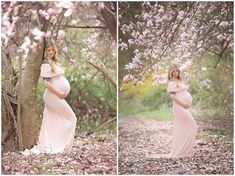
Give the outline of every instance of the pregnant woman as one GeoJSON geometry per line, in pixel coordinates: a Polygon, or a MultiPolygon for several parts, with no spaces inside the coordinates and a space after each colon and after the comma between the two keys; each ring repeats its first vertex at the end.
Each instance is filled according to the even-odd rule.
{"type": "Polygon", "coordinates": [[[178,67],[174,64],[173,66],[169,68],[168,77],[168,86],[167,91],[170,95],[172,100],[173,100],[173,108],[172,110],[174,118],[173,127],[173,142],[171,148],[170,154],[166,156],[171,157],[189,157],[193,155],[193,148],[196,142],[196,135],[198,126],[197,125],[194,119],[189,110],[189,106],[190,107],[192,102],[192,98],[188,91],[187,90],[186,86],[182,83],[180,75],[180,71],[178,67]]]}
{"type": "Polygon", "coordinates": [[[67,79],[63,75],[64,71],[61,67],[57,65],[56,48],[51,44],[46,47],[45,52],[45,58],[41,66],[41,71],[40,76],[43,78],[46,89],[43,96],[45,104],[45,108],[44,108],[42,124],[39,137],[39,143],[30,150],[27,150],[23,153],[27,154],[34,153],[52,153],[67,152],[71,149],[75,133],[76,123],[77,119],[73,111],[69,105],[64,99],[68,94],[70,90],[70,85],[67,79]]]}

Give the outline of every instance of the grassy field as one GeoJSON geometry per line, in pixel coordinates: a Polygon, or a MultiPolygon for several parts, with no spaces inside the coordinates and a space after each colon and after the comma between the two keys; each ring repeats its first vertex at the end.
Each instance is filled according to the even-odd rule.
{"type": "Polygon", "coordinates": [[[120,97],[119,104],[119,116],[127,116],[136,115],[143,116],[160,121],[169,121],[173,120],[173,117],[171,107],[169,107],[165,104],[163,104],[160,108],[156,109],[149,109],[148,107],[144,106],[140,98],[127,99],[125,98],[120,97]]]}

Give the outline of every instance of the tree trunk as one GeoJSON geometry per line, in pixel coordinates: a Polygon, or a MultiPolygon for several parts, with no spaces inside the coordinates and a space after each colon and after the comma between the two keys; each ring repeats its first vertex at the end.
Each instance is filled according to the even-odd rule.
{"type": "Polygon", "coordinates": [[[114,40],[117,41],[116,37],[117,35],[117,18],[116,14],[117,16],[116,2],[104,2],[104,7],[100,9],[99,13],[101,14],[97,16],[98,20],[99,20],[107,26],[114,40]]]}
{"type": "Polygon", "coordinates": [[[22,73],[21,80],[20,90],[19,95],[21,99],[20,105],[21,107],[20,122],[21,126],[22,140],[23,148],[31,148],[36,142],[35,122],[38,117],[37,99],[36,95],[37,85],[39,77],[40,71],[40,67],[43,57],[44,46],[42,44],[37,50],[35,53],[31,52],[30,53],[27,59],[27,64],[26,62],[25,68],[22,73]]]}
{"type": "MultiPolygon", "coordinates": [[[[43,39],[39,44],[37,48],[30,51],[26,60],[27,60],[24,70],[22,72],[21,79],[21,83],[19,87],[20,92],[18,94],[18,98],[20,98],[20,124],[22,139],[22,145],[23,149],[27,148],[31,148],[32,146],[36,144],[36,120],[38,119],[39,115],[37,103],[37,85],[40,73],[40,68],[43,58],[44,51],[45,45],[45,39],[43,39]]],[[[46,21],[43,17],[39,15],[39,11],[38,13],[38,20],[32,20],[31,26],[34,27],[40,26],[40,30],[45,31],[46,33],[48,25],[46,21]]],[[[36,7],[37,5],[37,9],[43,9],[45,8],[41,2],[35,4],[36,7]]]]}

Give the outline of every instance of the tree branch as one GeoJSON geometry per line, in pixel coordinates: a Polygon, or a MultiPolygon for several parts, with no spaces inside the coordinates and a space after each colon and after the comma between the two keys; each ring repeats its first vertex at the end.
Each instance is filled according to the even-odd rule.
{"type": "Polygon", "coordinates": [[[104,78],[106,79],[111,83],[115,90],[116,90],[117,87],[115,82],[106,74],[108,73],[106,73],[101,69],[97,66],[89,61],[86,61],[87,63],[91,65],[96,69],[103,74],[104,78]]]}
{"type": "MultiPolygon", "coordinates": [[[[89,25],[82,26],[68,25],[65,27],[72,28],[80,28],[85,29],[83,28],[87,29],[92,28],[104,29],[108,29],[108,27],[104,26],[87,26],[89,25]]],[[[64,26],[63,24],[62,26],[64,26]]]]}
{"type": "Polygon", "coordinates": [[[113,122],[117,119],[116,116],[115,117],[103,123],[94,129],[87,133],[87,135],[89,135],[93,134],[93,133],[98,131],[102,129],[108,125],[113,122]]]}

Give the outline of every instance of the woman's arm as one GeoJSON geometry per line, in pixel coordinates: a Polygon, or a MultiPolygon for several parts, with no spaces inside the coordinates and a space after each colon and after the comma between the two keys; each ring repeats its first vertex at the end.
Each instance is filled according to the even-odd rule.
{"type": "Polygon", "coordinates": [[[180,105],[186,109],[188,109],[190,106],[187,104],[182,103],[176,96],[177,95],[171,94],[170,95],[172,100],[176,102],[176,103],[180,105]]]}
{"type": "Polygon", "coordinates": [[[67,96],[66,95],[64,92],[59,91],[51,84],[49,80],[44,80],[44,86],[56,95],[60,98],[63,99],[67,96]]]}

